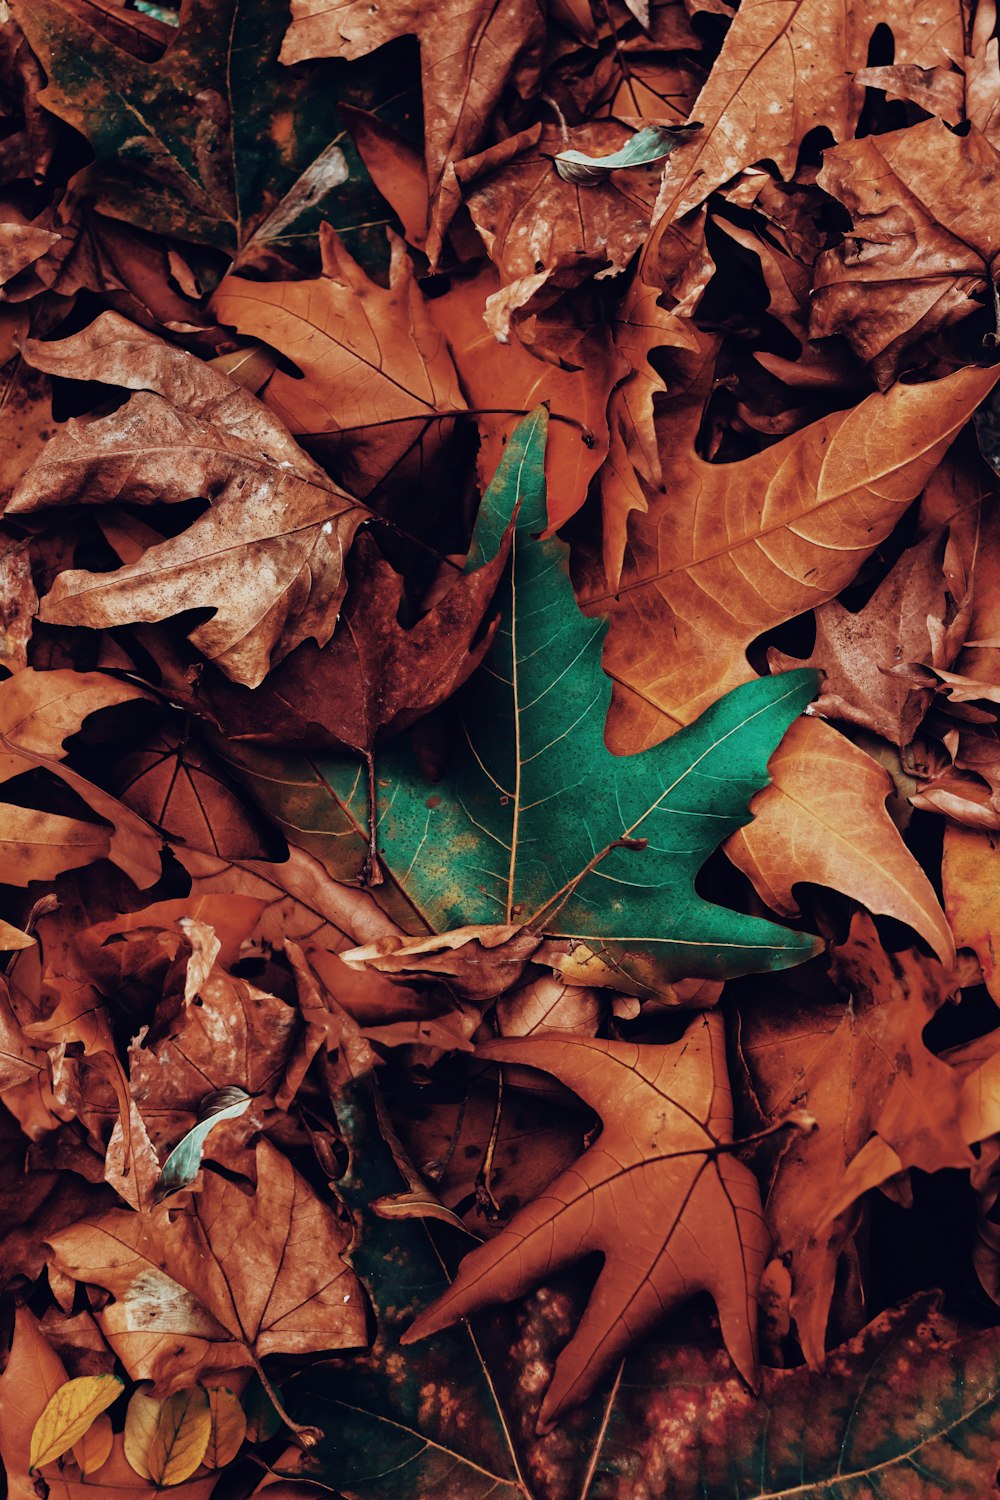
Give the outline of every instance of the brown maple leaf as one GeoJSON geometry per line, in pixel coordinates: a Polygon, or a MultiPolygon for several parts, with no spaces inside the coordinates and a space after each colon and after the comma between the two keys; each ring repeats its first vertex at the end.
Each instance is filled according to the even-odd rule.
{"type": "Polygon", "coordinates": [[[583,1399],[635,1341],[675,1305],[699,1290],[710,1290],[719,1309],[723,1337],[737,1367],[751,1386],[757,1383],[756,1286],[769,1247],[753,1173],[724,1149],[732,1139],[732,1109],[721,1017],[708,1015],[696,1019],[680,1042],[660,1047],[580,1038],[492,1042],[478,1052],[494,1062],[526,1064],[556,1075],[602,1115],[604,1131],[582,1158],[528,1205],[492,1240],[465,1257],[453,1286],[410,1327],[403,1343],[425,1337],[490,1303],[518,1297],[563,1265],[596,1250],[604,1255],[604,1265],[579,1326],[560,1356],[539,1417],[542,1430],[552,1426],[566,1410],[583,1399]]]}
{"type": "Polygon", "coordinates": [[[370,280],[345,249],[333,229],[324,224],[320,236],[324,275],[314,280],[263,282],[230,275],[223,279],[211,303],[217,317],[244,335],[263,340],[291,360],[301,373],[300,379],[277,369],[261,392],[263,400],[293,434],[322,435],[356,493],[366,496],[420,440],[430,418],[463,412],[465,406],[447,345],[431,320],[415,281],[402,243],[394,238],[388,289],[370,280]]]}
{"type": "Polygon", "coordinates": [[[105,1287],[115,1299],[97,1315],[103,1333],[133,1378],[158,1380],[165,1388],[183,1386],[204,1368],[235,1369],[272,1352],[299,1353],[363,1346],[367,1337],[364,1293],[343,1257],[352,1232],[269,1142],[262,1139],[255,1148],[256,1190],[252,1193],[212,1172],[205,1173],[202,1188],[183,1212],[163,1207],[148,1215],[115,1212],[82,1221],[52,1237],[53,1264],[75,1279],[105,1287]]]}

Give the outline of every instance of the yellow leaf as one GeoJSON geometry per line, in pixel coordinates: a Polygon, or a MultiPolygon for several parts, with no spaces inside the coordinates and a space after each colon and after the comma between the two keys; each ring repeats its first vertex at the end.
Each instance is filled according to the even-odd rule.
{"type": "Polygon", "coordinates": [[[152,1396],[140,1388],[133,1395],[127,1408],[123,1438],[125,1455],[130,1465],[140,1477],[148,1480],[151,1476],[148,1465],[148,1452],[157,1428],[163,1401],[152,1396]]]}
{"type": "Polygon", "coordinates": [[[111,1453],[114,1437],[110,1418],[104,1413],[99,1415],[88,1430],[73,1446],[73,1455],[84,1476],[95,1473],[103,1467],[111,1453]]]}
{"type": "Polygon", "coordinates": [[[241,1446],[246,1434],[247,1424],[246,1417],[236,1395],[228,1388],[218,1387],[207,1390],[212,1421],[211,1431],[203,1462],[210,1468],[222,1468],[233,1459],[241,1446]]]}
{"type": "Polygon", "coordinates": [[[95,1419],[111,1405],[121,1392],[123,1383],[116,1375],[80,1377],[69,1381],[58,1388],[46,1405],[36,1422],[31,1435],[29,1464],[32,1471],[64,1455],[88,1430],[95,1419]]]}
{"type": "Polygon", "coordinates": [[[147,1453],[147,1462],[151,1478],[156,1485],[178,1485],[191,1476],[201,1463],[207,1448],[212,1428],[212,1416],[207,1392],[200,1385],[174,1393],[162,1403],[156,1429],[147,1453]]]}

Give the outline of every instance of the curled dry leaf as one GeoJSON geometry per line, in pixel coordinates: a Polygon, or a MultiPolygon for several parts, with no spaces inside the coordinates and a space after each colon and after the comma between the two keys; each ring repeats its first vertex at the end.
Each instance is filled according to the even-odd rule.
{"type": "Polygon", "coordinates": [[[994,938],[1000,913],[1000,841],[995,832],[949,825],[945,829],[942,869],[944,904],[958,945],[974,950],[982,969],[983,980],[995,1001],[1000,1005],[1000,974],[997,967],[994,938]]]}
{"type": "Polygon", "coordinates": [[[963,601],[950,601],[942,566],[940,537],[931,535],[903,554],[864,607],[853,613],[833,599],[815,609],[816,641],[810,657],[804,661],[772,648],[767,652],[771,669],[786,670],[807,664],[823,672],[823,689],[815,704],[817,714],[869,728],[906,751],[932,701],[934,691],[888,673],[897,663],[936,659],[937,666],[951,667],[970,622],[963,601]]]}
{"type": "Polygon", "coordinates": [[[646,237],[660,175],[658,167],[641,162],[617,163],[615,148],[628,138],[628,129],[608,120],[574,128],[568,135],[554,126],[525,133],[525,148],[512,158],[509,141],[457,167],[459,179],[466,183],[465,202],[501,278],[501,290],[486,302],[486,323],[503,343],[526,315],[548,308],[561,293],[578,286],[597,272],[604,276],[621,273],[646,237]],[[595,159],[588,153],[612,150],[606,159],[628,168],[620,174],[596,168],[596,178],[585,185],[559,168],[568,156],[557,148],[568,139],[575,145],[569,156],[586,162],[595,159]]]}
{"type": "Polygon", "coordinates": [[[781,1120],[793,1104],[807,1108],[820,1124],[815,1133],[793,1137],[775,1164],[765,1203],[776,1255],[785,1259],[792,1276],[792,1308],[804,1354],[814,1367],[822,1365],[826,1325],[839,1251],[849,1236],[851,1226],[826,1224],[830,1196],[873,1133],[892,1147],[901,1166],[934,1171],[946,1166],[969,1166],[971,1158],[959,1121],[960,1076],[926,1048],[921,1037],[929,1021],[954,992],[954,978],[938,964],[910,950],[891,954],[881,947],[870,917],[855,916],[847,942],[834,950],[833,975],[845,999],[842,1003],[789,1002],[787,997],[750,1006],[741,1015],[740,1047],[766,1124],[781,1120]]]}
{"type": "Polygon", "coordinates": [[[252,693],[224,681],[199,683],[194,700],[218,721],[229,739],[252,743],[327,749],[346,748],[370,755],[378,739],[388,738],[444,702],[478,666],[491,642],[496,620],[481,628],[510,551],[511,535],[508,529],[495,553],[474,570],[456,575],[442,598],[408,629],[399,624],[404,581],[382,557],[373,538],[363,533],[357,538],[347,567],[350,582],[339,628],[325,648],[305,642],[252,693]]]}
{"type": "Polygon", "coordinates": [[[960,135],[933,119],[907,129],[843,143],[824,153],[820,185],[848,209],[852,227],[842,244],[817,259],[809,328],[813,337],[843,334],[861,359],[871,362],[881,385],[891,381],[911,344],[977,311],[981,294],[994,282],[1000,234],[986,207],[990,186],[1000,170],[1000,153],[975,127],[960,135]]]}

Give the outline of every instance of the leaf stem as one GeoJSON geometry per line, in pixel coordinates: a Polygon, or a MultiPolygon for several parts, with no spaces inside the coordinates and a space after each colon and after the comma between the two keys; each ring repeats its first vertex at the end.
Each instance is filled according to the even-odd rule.
{"type": "Polygon", "coordinates": [[[268,1377],[259,1358],[254,1350],[248,1347],[248,1351],[256,1373],[267,1396],[276,1414],[292,1434],[293,1439],[303,1452],[308,1452],[322,1440],[324,1435],[323,1430],[315,1426],[295,1422],[286,1411],[278,1394],[268,1377]]]}
{"type": "Polygon", "coordinates": [[[504,1084],[503,1067],[498,1065],[495,1107],[490,1135],[481,1165],[475,1180],[475,1193],[477,1206],[489,1222],[495,1222],[501,1215],[501,1207],[492,1190],[492,1174],[502,1115],[504,1084]]]}
{"type": "Polygon", "coordinates": [[[378,814],[377,784],[373,751],[366,751],[363,756],[367,766],[369,817],[369,841],[368,850],[362,870],[361,882],[364,887],[380,886],[383,882],[383,875],[377,848],[378,814]]]}

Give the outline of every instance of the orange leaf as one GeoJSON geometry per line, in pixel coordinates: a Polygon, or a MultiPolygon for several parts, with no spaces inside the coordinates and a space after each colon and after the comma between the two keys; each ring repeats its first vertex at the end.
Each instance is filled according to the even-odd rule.
{"type": "Polygon", "coordinates": [[[811,882],[844,892],[874,912],[890,915],[914,928],[946,964],[954,963],[955,945],[950,928],[928,878],[906,846],[884,805],[893,787],[889,774],[865,753],[819,719],[804,716],[793,723],[768,763],[773,783],[753,798],[750,805],[754,820],[732,836],[724,847],[727,854],[752,882],[763,901],[785,917],[799,914],[793,888],[797,882],[811,882]]]}

